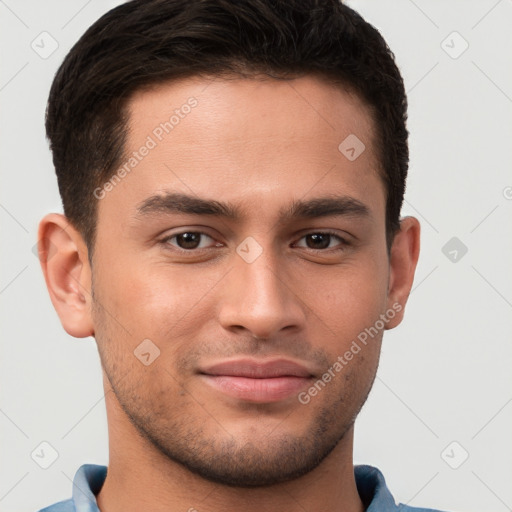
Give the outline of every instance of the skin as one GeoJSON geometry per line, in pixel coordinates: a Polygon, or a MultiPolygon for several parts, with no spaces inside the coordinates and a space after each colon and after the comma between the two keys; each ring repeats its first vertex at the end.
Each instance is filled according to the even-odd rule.
{"type": "Polygon", "coordinates": [[[193,78],[165,84],[135,94],[129,103],[130,119],[126,152],[137,151],[154,129],[193,95],[199,103],[137,166],[98,202],[97,236],[91,268],[84,240],[63,215],[49,214],[40,222],[40,258],[50,295],[65,330],[74,337],[94,336],[101,357],[109,430],[110,457],[108,475],[97,499],[102,512],[191,510],[299,511],[306,510],[360,511],[364,508],[356,490],[353,472],[353,423],[371,388],[378,364],[382,330],[305,405],[294,395],[272,403],[256,403],[227,395],[208,385],[198,372],[216,361],[245,356],[260,359],[283,357],[303,364],[313,376],[304,387],[305,391],[347,351],[356,337],[395,305],[402,307],[384,326],[389,330],[400,323],[413,280],[419,252],[419,222],[411,216],[403,219],[388,257],[385,234],[385,193],[374,143],[374,124],[364,103],[354,94],[311,76],[288,81],[193,78]],[[237,219],[160,210],[142,212],[137,209],[150,197],[176,193],[228,203],[240,214],[237,219]],[[344,195],[365,205],[368,213],[280,218],[280,213],[295,201],[344,195]],[[367,147],[355,161],[349,161],[337,148],[349,134],[355,134],[367,147]],[[145,338],[158,347],[161,355],[146,367],[133,353],[145,338]],[[262,253],[250,264],[235,251],[247,237],[255,239],[262,253]],[[171,236],[185,232],[205,232],[198,249],[179,249],[184,239],[171,236]],[[329,230],[337,236],[306,237],[329,230]]]}

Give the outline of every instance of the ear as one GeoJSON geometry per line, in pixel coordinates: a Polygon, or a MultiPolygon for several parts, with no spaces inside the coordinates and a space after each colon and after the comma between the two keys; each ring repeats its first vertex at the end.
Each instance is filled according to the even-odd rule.
{"type": "Polygon", "coordinates": [[[406,303],[412,287],[416,268],[419,256],[420,244],[420,225],[418,220],[413,217],[404,217],[400,223],[400,230],[396,234],[392,244],[390,256],[390,269],[388,289],[387,307],[397,313],[386,325],[386,329],[391,329],[400,324],[403,318],[406,303]]]}
{"type": "Polygon", "coordinates": [[[40,221],[38,235],[38,250],[40,262],[52,303],[58,314],[64,329],[72,336],[79,338],[90,336],[94,334],[91,312],[91,271],[89,263],[87,246],[79,232],[73,227],[65,216],[60,214],[48,214],[40,221]]]}

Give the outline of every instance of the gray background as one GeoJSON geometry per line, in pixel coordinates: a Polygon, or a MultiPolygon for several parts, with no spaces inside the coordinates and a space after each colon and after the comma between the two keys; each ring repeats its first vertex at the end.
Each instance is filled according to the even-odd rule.
{"type": "MultiPolygon", "coordinates": [[[[512,1],[354,0],[349,3],[381,31],[396,55],[409,92],[411,164],[404,213],[417,216],[422,223],[422,253],[404,324],[386,334],[379,375],[356,428],[355,462],[375,465],[383,471],[396,498],[406,503],[460,511],[504,511],[512,508],[512,388],[511,384],[512,232],[512,62],[512,1]]],[[[70,496],[72,477],[82,462],[108,464],[108,442],[100,366],[93,338],[78,341],[64,332],[50,302],[33,248],[36,242],[38,221],[47,211],[62,211],[43,125],[45,103],[52,77],[67,51],[89,25],[118,1],[0,1],[1,67],[0,73],[2,186],[0,196],[1,249],[0,282],[1,344],[0,473],[0,510],[28,512],[70,496]],[[59,455],[54,462],[52,449],[39,443],[48,442],[59,455]]]]}

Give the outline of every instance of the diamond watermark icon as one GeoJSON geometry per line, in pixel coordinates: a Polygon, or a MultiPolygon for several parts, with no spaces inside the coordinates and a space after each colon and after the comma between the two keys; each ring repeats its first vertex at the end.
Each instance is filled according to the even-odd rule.
{"type": "Polygon", "coordinates": [[[31,454],[31,458],[43,469],[47,469],[58,459],[59,455],[56,449],[47,441],[43,441],[33,450],[31,454]]]}
{"type": "Polygon", "coordinates": [[[134,351],[134,355],[146,366],[151,365],[160,355],[160,351],[156,344],[155,344],[149,339],[144,339],[136,348],[134,351]]]}
{"type": "MultiPolygon", "coordinates": [[[[46,261],[49,261],[57,252],[57,248],[48,238],[46,241],[46,246],[47,250],[46,255],[46,261]]],[[[39,247],[38,247],[40,242],[38,241],[32,248],[32,252],[38,259],[39,257],[39,247]]]]}
{"type": "Polygon", "coordinates": [[[441,249],[442,253],[453,263],[458,263],[464,256],[468,252],[468,248],[460,239],[456,237],[452,237],[441,249]]]}
{"type": "Polygon", "coordinates": [[[246,238],[237,246],[236,251],[241,258],[248,263],[252,263],[262,254],[263,250],[262,246],[252,237],[250,236],[246,238]]]}
{"type": "Polygon", "coordinates": [[[350,134],[342,141],[338,147],[338,150],[350,161],[354,161],[364,152],[366,148],[364,143],[354,134],[350,134]]]}
{"type": "Polygon", "coordinates": [[[31,49],[38,54],[41,59],[47,59],[58,49],[59,45],[56,39],[50,34],[46,31],[42,31],[31,43],[31,49]]]}
{"type": "Polygon", "coordinates": [[[441,457],[447,465],[453,469],[457,469],[469,458],[469,454],[465,448],[459,443],[456,441],[452,441],[441,453],[441,457]]]}
{"type": "Polygon", "coordinates": [[[441,43],[441,47],[445,52],[449,56],[453,59],[457,59],[469,48],[469,44],[458,31],[452,31],[441,43]]]}

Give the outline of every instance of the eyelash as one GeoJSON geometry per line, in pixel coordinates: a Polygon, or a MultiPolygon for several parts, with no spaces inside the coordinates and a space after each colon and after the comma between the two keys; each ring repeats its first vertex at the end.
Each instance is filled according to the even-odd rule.
{"type": "Polygon", "coordinates": [[[333,231],[326,230],[324,231],[313,231],[305,234],[298,240],[301,240],[306,237],[312,235],[318,234],[323,235],[327,235],[336,239],[340,242],[338,246],[332,248],[320,249],[315,249],[304,247],[311,251],[318,251],[322,252],[335,251],[341,251],[345,250],[348,245],[350,245],[348,241],[333,231]]]}
{"type": "MultiPolygon", "coordinates": [[[[298,239],[301,240],[308,236],[317,234],[330,236],[336,239],[340,242],[339,245],[333,248],[317,249],[302,247],[310,251],[319,252],[342,251],[346,249],[350,244],[347,240],[336,233],[328,230],[322,231],[314,231],[304,234],[298,239]]],[[[170,245],[169,241],[183,234],[196,234],[210,238],[214,240],[211,236],[204,232],[188,230],[190,231],[183,231],[163,238],[160,242],[164,247],[168,249],[170,245]]],[[[196,253],[213,247],[185,249],[173,245],[171,250],[183,253],[189,253],[187,254],[196,253]]]]}

